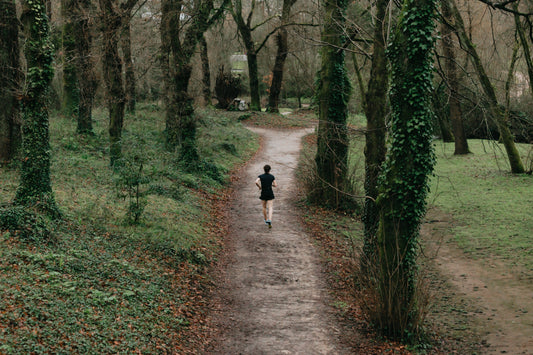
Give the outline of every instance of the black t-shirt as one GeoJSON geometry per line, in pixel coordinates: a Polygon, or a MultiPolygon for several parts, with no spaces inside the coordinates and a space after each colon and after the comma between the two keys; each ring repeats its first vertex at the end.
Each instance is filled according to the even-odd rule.
{"type": "Polygon", "coordinates": [[[259,176],[258,176],[261,182],[261,192],[260,199],[263,200],[271,200],[275,198],[273,193],[272,186],[273,182],[276,178],[274,176],[268,173],[266,173],[259,176]]]}

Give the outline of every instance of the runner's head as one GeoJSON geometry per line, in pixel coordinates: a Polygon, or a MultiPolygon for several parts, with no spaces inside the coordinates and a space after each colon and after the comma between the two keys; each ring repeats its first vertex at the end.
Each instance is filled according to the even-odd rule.
{"type": "Polygon", "coordinates": [[[264,166],[264,169],[265,173],[269,173],[271,169],[270,164],[269,166],[268,164],[264,166]]]}

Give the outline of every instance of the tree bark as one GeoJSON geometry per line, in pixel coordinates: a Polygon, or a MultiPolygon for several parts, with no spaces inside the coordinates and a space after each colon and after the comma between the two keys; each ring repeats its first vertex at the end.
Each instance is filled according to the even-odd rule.
{"type": "Polygon", "coordinates": [[[249,80],[250,94],[251,98],[250,107],[251,111],[261,111],[261,106],[259,88],[257,53],[256,46],[252,36],[251,20],[253,12],[253,7],[246,22],[245,21],[242,14],[242,5],[241,0],[236,0],[230,11],[235,21],[243,43],[246,50],[249,80]]]}
{"type": "Polygon", "coordinates": [[[278,47],[274,67],[272,71],[272,80],[269,92],[269,101],[267,111],[275,113],[279,112],[279,100],[283,78],[283,70],[285,61],[287,57],[288,46],[287,42],[287,30],[283,27],[278,30],[276,38],[277,45],[278,47]]]}
{"type": "Polygon", "coordinates": [[[22,5],[22,14],[21,19],[23,26],[26,41],[24,50],[27,66],[25,91],[23,95],[22,116],[23,116],[22,135],[23,139],[22,148],[23,159],[22,160],[20,184],[16,193],[15,204],[27,206],[33,206],[54,217],[59,217],[60,213],[57,207],[51,185],[50,172],[50,152],[47,95],[51,81],[54,75],[54,69],[53,65],[54,53],[53,46],[49,39],[49,27],[44,0],[23,0],[22,5]]]}
{"type": "Polygon", "coordinates": [[[386,11],[390,0],[377,0],[376,5],[376,14],[373,41],[373,51],[370,77],[366,94],[363,98],[363,106],[367,120],[367,128],[365,134],[365,195],[363,220],[364,224],[364,234],[365,238],[364,249],[365,259],[362,264],[374,260],[377,248],[376,241],[376,234],[379,218],[378,209],[375,203],[378,193],[378,179],[386,153],[386,124],[385,120],[388,112],[387,98],[388,86],[388,75],[387,60],[385,51],[386,47],[386,11]]]}
{"type": "Polygon", "coordinates": [[[109,124],[108,128],[110,141],[110,165],[115,166],[121,157],[121,137],[123,124],[125,105],[125,96],[122,77],[122,63],[118,51],[118,38],[121,25],[121,17],[118,11],[116,3],[112,0],[99,0],[101,14],[103,22],[102,29],[103,34],[102,49],[103,53],[102,60],[104,76],[107,92],[107,103],[109,114],[109,124]]]}
{"type": "MultiPolygon", "coordinates": [[[[515,14],[514,17],[516,30],[519,36],[520,40],[523,50],[528,72],[530,86],[530,92],[533,97],[533,61],[531,55],[529,44],[523,27],[518,14],[515,14]]],[[[518,2],[513,5],[514,10],[517,11],[518,9],[518,2]]]]}
{"type": "Polygon", "coordinates": [[[123,55],[125,71],[125,84],[126,106],[127,112],[134,113],[136,104],[136,81],[131,45],[131,13],[133,6],[126,8],[127,4],[123,6],[121,15],[122,19],[121,44],[123,55]]]}
{"type": "Polygon", "coordinates": [[[21,79],[18,37],[18,21],[16,13],[16,8],[14,0],[0,0],[0,110],[0,163],[8,162],[14,157],[21,143],[21,131],[19,105],[17,99],[21,89],[20,84],[21,79]]]}
{"type": "Polygon", "coordinates": [[[459,81],[457,75],[457,67],[454,42],[452,36],[456,33],[446,22],[452,21],[452,13],[446,0],[442,2],[442,13],[444,20],[441,27],[443,52],[445,57],[445,71],[448,84],[449,98],[449,115],[452,126],[455,148],[454,155],[462,155],[470,153],[467,140],[466,134],[464,129],[461,105],[459,97],[459,81]]]}
{"type": "Polygon", "coordinates": [[[76,17],[74,20],[74,34],[76,45],[77,60],[76,61],[78,77],[84,79],[78,81],[79,89],[79,103],[77,123],[77,132],[80,134],[93,134],[92,108],[98,82],[97,81],[94,69],[94,61],[91,54],[92,38],[92,34],[89,22],[90,14],[91,0],[76,0],[77,5],[74,15],[76,17]]]}
{"type": "Polygon", "coordinates": [[[281,93],[281,89],[283,81],[284,67],[288,52],[288,34],[285,26],[288,22],[290,17],[290,11],[296,0],[284,0],[282,9],[281,20],[281,27],[278,31],[276,39],[277,47],[277,52],[274,67],[272,71],[272,81],[269,93],[269,101],[267,109],[270,112],[279,112],[279,98],[281,93]]]}
{"type": "Polygon", "coordinates": [[[398,26],[395,31],[388,53],[391,64],[391,83],[390,98],[392,111],[391,118],[391,142],[383,168],[377,202],[379,210],[379,226],[377,232],[379,283],[378,289],[381,310],[380,325],[391,336],[401,338],[408,334],[415,335],[419,325],[419,310],[415,296],[417,277],[417,260],[420,222],[425,214],[426,198],[429,189],[428,178],[433,169],[434,157],[432,146],[431,110],[430,106],[432,86],[432,61],[435,0],[405,0],[398,26]]]}
{"type": "Polygon", "coordinates": [[[227,4],[225,1],[213,15],[213,0],[207,0],[196,2],[191,19],[191,24],[185,28],[180,28],[180,4],[170,0],[163,0],[161,4],[162,13],[161,26],[161,38],[162,42],[161,51],[162,65],[165,76],[166,103],[167,107],[166,118],[166,143],[168,151],[180,147],[180,158],[186,166],[197,167],[199,160],[196,141],[196,119],[194,115],[193,99],[187,92],[192,69],[191,62],[196,46],[205,32],[217,17],[222,15],[221,9],[227,4]]]}
{"type": "Polygon", "coordinates": [[[63,77],[62,87],[63,85],[61,106],[63,114],[69,117],[73,117],[77,115],[77,111],[79,106],[79,90],[76,63],[75,55],[76,51],[75,24],[76,19],[74,14],[75,12],[76,0],[61,0],[61,12],[64,22],[61,33],[62,47],[63,77]]]}
{"type": "Polygon", "coordinates": [[[322,42],[326,44],[321,49],[321,68],[319,72],[319,81],[317,89],[317,95],[319,114],[319,121],[317,147],[317,153],[315,159],[319,181],[319,185],[311,197],[318,203],[340,209],[348,200],[345,193],[347,187],[346,180],[348,144],[346,123],[347,115],[347,105],[351,91],[351,87],[347,76],[345,62],[345,52],[338,48],[344,48],[346,39],[343,35],[345,20],[345,13],[347,4],[345,1],[327,0],[323,4],[325,14],[322,32],[322,42]]]}
{"type": "Polygon", "coordinates": [[[211,77],[209,61],[208,53],[208,49],[207,42],[205,36],[202,36],[200,40],[201,49],[200,53],[201,57],[202,69],[202,83],[203,89],[202,89],[204,100],[206,105],[211,105],[211,77]]]}
{"type": "Polygon", "coordinates": [[[454,0],[442,0],[448,1],[448,5],[452,13],[460,40],[462,44],[467,50],[473,63],[475,69],[488,102],[491,114],[496,121],[499,130],[500,136],[506,150],[512,173],[516,174],[520,174],[525,172],[523,164],[519,153],[514,142],[514,139],[510,131],[507,120],[498,103],[494,88],[486,73],[480,58],[472,42],[466,33],[464,24],[461,15],[456,6],[454,0]]]}

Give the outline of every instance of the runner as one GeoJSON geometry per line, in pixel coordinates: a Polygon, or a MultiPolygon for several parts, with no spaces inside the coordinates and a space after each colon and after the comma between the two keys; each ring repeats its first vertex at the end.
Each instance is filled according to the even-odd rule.
{"type": "Polygon", "coordinates": [[[274,195],[272,187],[277,187],[277,183],[274,176],[270,172],[271,168],[268,164],[263,167],[265,174],[259,175],[255,182],[256,186],[258,187],[261,192],[260,198],[262,202],[263,214],[265,222],[269,228],[272,228],[272,223],[273,205],[274,195]]]}

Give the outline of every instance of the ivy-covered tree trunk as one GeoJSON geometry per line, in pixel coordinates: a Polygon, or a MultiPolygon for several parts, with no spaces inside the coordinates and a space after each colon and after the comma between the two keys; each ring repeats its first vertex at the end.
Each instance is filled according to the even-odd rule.
{"type": "Polygon", "coordinates": [[[125,95],[123,86],[122,71],[122,62],[118,52],[118,39],[121,26],[121,17],[117,8],[118,6],[114,0],[99,0],[101,14],[103,22],[102,27],[103,38],[102,43],[103,48],[102,60],[104,76],[107,92],[107,103],[109,114],[109,124],[108,128],[110,141],[110,165],[114,166],[121,157],[121,139],[125,107],[125,95]]]}
{"type": "Polygon", "coordinates": [[[49,39],[49,27],[44,0],[23,0],[22,5],[22,13],[21,20],[26,41],[24,51],[27,64],[25,91],[23,95],[22,115],[23,119],[22,130],[22,160],[20,184],[15,195],[15,204],[34,207],[55,217],[60,215],[55,200],[51,185],[50,172],[50,153],[48,107],[47,95],[51,81],[54,75],[54,69],[53,65],[54,53],[53,46],[49,39]]]}
{"type": "Polygon", "coordinates": [[[453,0],[442,0],[446,1],[451,11],[460,40],[463,46],[467,50],[475,69],[489,105],[490,112],[497,124],[501,139],[506,150],[512,173],[517,174],[525,173],[525,170],[520,155],[515,145],[513,136],[509,128],[509,124],[498,102],[494,88],[489,78],[486,73],[480,58],[475,47],[466,32],[463,20],[453,0]]]}
{"type": "Polygon", "coordinates": [[[445,60],[445,70],[449,91],[449,115],[453,131],[455,147],[454,155],[462,155],[470,153],[463,123],[463,119],[459,94],[459,81],[457,75],[457,67],[454,42],[452,38],[455,32],[446,22],[452,20],[452,14],[447,1],[442,1],[442,13],[444,21],[441,27],[443,49],[445,60]]]}
{"type": "Polygon", "coordinates": [[[21,143],[21,134],[19,105],[17,100],[17,96],[20,92],[20,65],[18,35],[18,21],[16,13],[15,0],[0,0],[0,110],[0,163],[10,161],[14,156],[21,143]]]}
{"type": "Polygon", "coordinates": [[[126,110],[131,113],[135,113],[136,99],[136,82],[134,66],[131,45],[131,13],[132,7],[127,9],[128,3],[126,3],[122,8],[122,23],[121,42],[125,71],[125,83],[126,105],[126,110]]]}
{"type": "Polygon", "coordinates": [[[196,46],[205,32],[214,21],[222,15],[225,2],[213,15],[213,0],[207,0],[196,2],[193,10],[194,14],[188,27],[182,28],[180,24],[181,4],[171,0],[163,0],[161,4],[161,39],[162,43],[161,50],[162,67],[165,74],[165,85],[167,110],[166,115],[166,137],[167,149],[172,150],[180,147],[180,158],[184,164],[193,167],[197,166],[199,161],[196,139],[196,119],[194,114],[193,99],[187,92],[192,70],[191,62],[196,46]]]}
{"type": "Polygon", "coordinates": [[[205,36],[201,36],[200,43],[201,48],[200,53],[201,57],[202,69],[202,91],[204,99],[206,105],[211,105],[211,77],[209,61],[208,53],[208,49],[207,42],[205,36]]]}
{"type": "Polygon", "coordinates": [[[67,116],[72,117],[76,116],[79,105],[79,90],[76,63],[75,55],[76,57],[75,18],[74,14],[77,0],[61,0],[61,14],[64,21],[61,34],[62,46],[63,76],[62,86],[63,86],[61,107],[63,113],[67,116]]]}
{"type": "Polygon", "coordinates": [[[364,224],[364,256],[362,265],[375,259],[376,247],[376,234],[379,217],[377,207],[375,203],[378,193],[378,177],[385,159],[386,149],[385,141],[386,137],[386,124],[385,119],[389,109],[387,104],[388,76],[387,60],[385,51],[386,47],[386,12],[390,0],[378,0],[376,4],[375,25],[373,39],[373,48],[371,72],[366,95],[364,99],[364,109],[367,120],[367,129],[365,133],[365,195],[363,220],[364,224]]]}
{"type": "Polygon", "coordinates": [[[76,44],[76,49],[77,59],[76,61],[78,77],[84,79],[78,81],[79,89],[79,103],[77,123],[77,132],[81,134],[93,134],[93,128],[92,111],[97,85],[96,75],[94,69],[94,61],[91,54],[92,38],[91,28],[89,23],[90,15],[91,0],[76,0],[76,9],[73,15],[74,31],[74,36],[76,44]]]}
{"type": "Polygon", "coordinates": [[[345,191],[347,186],[346,181],[348,145],[346,120],[347,116],[347,106],[351,90],[351,86],[346,72],[345,59],[345,52],[338,48],[344,48],[346,40],[343,29],[345,22],[345,13],[347,6],[347,0],[324,0],[323,4],[324,12],[324,21],[321,38],[324,45],[321,49],[321,68],[318,74],[317,97],[319,120],[316,162],[319,185],[310,198],[319,203],[337,208],[342,207],[346,199],[345,191]]]}
{"type": "Polygon", "coordinates": [[[404,337],[408,334],[416,334],[419,324],[418,304],[415,295],[417,276],[417,260],[420,224],[426,209],[426,197],[429,189],[428,178],[433,171],[434,157],[432,142],[430,99],[432,87],[432,53],[434,42],[433,35],[436,0],[405,0],[399,22],[388,50],[392,71],[390,97],[392,113],[391,122],[391,141],[381,177],[377,203],[380,210],[377,235],[379,278],[378,293],[380,297],[381,315],[379,321],[383,330],[391,336],[404,337]]]}

